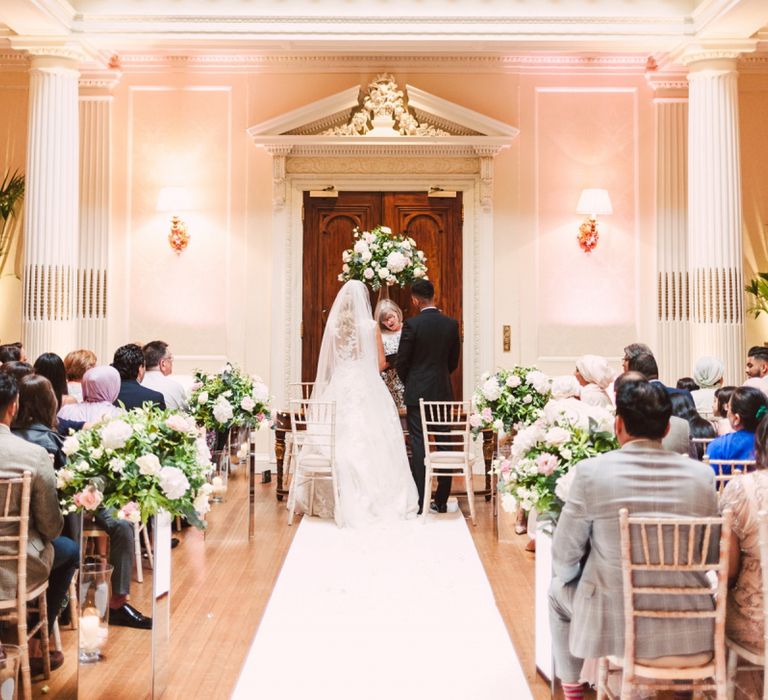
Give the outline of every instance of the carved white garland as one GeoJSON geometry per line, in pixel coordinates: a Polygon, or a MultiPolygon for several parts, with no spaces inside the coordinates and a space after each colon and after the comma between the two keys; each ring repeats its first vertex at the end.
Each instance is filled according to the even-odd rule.
{"type": "Polygon", "coordinates": [[[352,113],[348,123],[322,131],[320,135],[331,136],[358,136],[367,134],[379,125],[392,128],[402,136],[450,136],[450,133],[426,122],[420,122],[409,108],[404,91],[400,90],[392,75],[382,74],[368,85],[368,92],[364,95],[362,107],[352,113]]]}

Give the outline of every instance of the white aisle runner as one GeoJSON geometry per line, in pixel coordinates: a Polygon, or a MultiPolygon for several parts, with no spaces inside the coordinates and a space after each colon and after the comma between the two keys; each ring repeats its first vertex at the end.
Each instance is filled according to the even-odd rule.
{"type": "Polygon", "coordinates": [[[317,700],[404,700],[432,698],[443,700],[524,700],[532,697],[464,519],[459,515],[434,517],[425,525],[415,520],[360,529],[338,529],[332,522],[309,517],[302,520],[241,673],[233,698],[238,700],[311,698],[317,700]]]}

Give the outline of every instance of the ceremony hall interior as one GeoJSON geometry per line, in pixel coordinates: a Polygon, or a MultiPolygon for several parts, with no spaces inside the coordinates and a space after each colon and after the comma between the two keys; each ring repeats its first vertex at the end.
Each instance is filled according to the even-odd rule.
{"type": "MultiPolygon", "coordinates": [[[[58,403],[51,426],[62,442],[52,453],[66,533],[80,543],[81,564],[55,599],[66,615],[47,610],[51,638],[26,640],[14,560],[0,562],[0,637],[9,652],[0,676],[29,698],[471,698],[479,700],[581,697],[564,675],[550,630],[547,588],[563,542],[550,536],[558,514],[571,506],[558,478],[578,473],[574,451],[542,442],[545,429],[566,427],[587,458],[623,446],[619,374],[630,369],[671,388],[688,376],[700,417],[758,434],[739,472],[760,466],[760,408],[738,408],[751,397],[699,402],[697,391],[731,387],[768,373],[768,244],[768,1],[760,0],[1,0],[0,5],[0,364],[0,505],[26,462],[2,442],[17,430],[36,376],[48,377],[58,403]],[[402,519],[379,528],[357,527],[338,499],[349,499],[341,455],[315,494],[316,474],[302,461],[321,394],[318,364],[332,335],[344,289],[355,289],[365,283],[390,390],[405,434],[403,461],[426,448],[426,469],[439,469],[418,399],[463,401],[454,436],[468,435],[455,474],[447,504],[418,471],[402,471],[417,487],[402,519]],[[446,394],[417,394],[402,350],[422,315],[434,307],[456,321],[457,353],[446,394]],[[112,416],[83,409],[89,401],[122,402],[137,385],[154,390],[129,400],[163,405],[112,416]],[[581,427],[548,417],[546,401],[576,401],[598,411],[578,414],[581,427]],[[401,355],[383,316],[388,305],[400,310],[401,355]],[[524,487],[520,456],[538,465],[541,480],[524,487]],[[94,399],[98,371],[122,393],[94,399]],[[64,362],[63,390],[43,365],[64,362]],[[313,517],[323,494],[332,494],[331,513],[313,517]],[[524,446],[517,438],[534,425],[541,435],[524,446]],[[118,575],[117,550],[131,563],[118,575]]],[[[366,425],[367,402],[338,389],[331,428],[341,441],[345,414],[365,436],[384,435],[386,419],[366,425]]],[[[715,454],[689,420],[683,449],[667,448],[707,460],[715,454]]],[[[762,698],[763,671],[738,674],[738,697],[762,698]]],[[[33,547],[40,498],[34,468],[28,540],[33,547]]],[[[726,669],[715,649],[713,697],[724,698],[726,669]]],[[[687,697],[670,686],[657,697],[687,697]]],[[[705,510],[672,514],[717,517],[705,510]]]]}

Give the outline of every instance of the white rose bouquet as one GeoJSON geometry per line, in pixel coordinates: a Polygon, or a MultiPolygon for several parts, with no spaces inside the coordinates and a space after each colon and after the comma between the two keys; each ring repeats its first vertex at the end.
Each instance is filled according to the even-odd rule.
{"type": "Polygon", "coordinates": [[[245,374],[238,368],[228,363],[219,373],[210,375],[196,371],[194,389],[190,397],[189,411],[200,426],[223,433],[235,426],[241,426],[267,428],[271,426],[271,413],[269,405],[269,390],[262,380],[245,374]]]}
{"type": "Polygon", "coordinates": [[[545,406],[539,419],[518,432],[513,441],[509,458],[497,461],[493,466],[499,477],[499,490],[502,506],[508,512],[515,512],[519,506],[524,510],[536,509],[539,521],[556,522],[566,498],[571,467],[580,461],[619,447],[613,432],[613,416],[604,409],[586,404],[576,399],[552,400],[545,406]]]}
{"type": "Polygon", "coordinates": [[[539,418],[540,412],[550,397],[550,378],[533,367],[516,366],[511,369],[500,369],[494,374],[486,373],[482,375],[480,383],[476,388],[472,400],[473,411],[470,417],[470,423],[473,434],[477,436],[483,429],[491,428],[496,432],[503,430],[507,432],[531,423],[539,418]]]}
{"type": "Polygon", "coordinates": [[[369,232],[355,228],[353,232],[354,242],[353,247],[344,251],[342,255],[342,271],[338,277],[339,281],[359,280],[367,284],[375,291],[383,285],[390,286],[396,284],[402,287],[410,283],[415,279],[427,277],[426,257],[422,251],[417,249],[415,239],[393,234],[388,227],[378,226],[369,232]]]}
{"type": "Polygon", "coordinates": [[[145,521],[160,509],[166,510],[173,516],[182,516],[201,529],[206,525],[201,518],[208,509],[208,495],[210,487],[206,479],[211,469],[210,453],[193,418],[185,414],[161,410],[149,404],[72,435],[65,441],[64,450],[68,457],[67,465],[57,472],[57,485],[62,497],[60,503],[64,513],[108,507],[117,510],[117,517],[135,522],[145,521]]]}

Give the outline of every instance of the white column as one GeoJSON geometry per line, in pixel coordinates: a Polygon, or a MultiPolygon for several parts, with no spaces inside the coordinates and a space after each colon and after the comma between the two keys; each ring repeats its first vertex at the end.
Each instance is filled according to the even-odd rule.
{"type": "Polygon", "coordinates": [[[689,68],[689,118],[688,259],[691,300],[691,362],[704,355],[713,355],[725,362],[725,383],[740,383],[744,358],[744,325],[741,212],[737,79],[736,60],[740,52],[719,49],[715,51],[700,50],[683,58],[689,68]]]}
{"type": "Polygon", "coordinates": [[[679,377],[691,375],[689,328],[689,290],[687,236],[687,137],[688,115],[687,83],[684,77],[649,74],[648,80],[655,93],[654,99],[656,128],[656,218],[657,240],[657,344],[655,349],[662,379],[668,383],[674,383],[679,377]]]}
{"type": "Polygon", "coordinates": [[[50,351],[64,354],[75,347],[77,333],[76,314],[76,273],[78,257],[78,62],[71,51],[47,49],[41,54],[30,48],[31,59],[29,97],[28,142],[25,206],[25,247],[23,313],[23,336],[28,356],[33,360],[42,352],[50,351]]]}
{"type": "Polygon", "coordinates": [[[107,345],[107,274],[111,212],[111,177],[110,156],[112,97],[110,93],[120,75],[114,71],[101,74],[83,76],[80,80],[80,187],[79,252],[77,278],[77,345],[94,351],[101,361],[106,362],[110,357],[107,345]]]}

